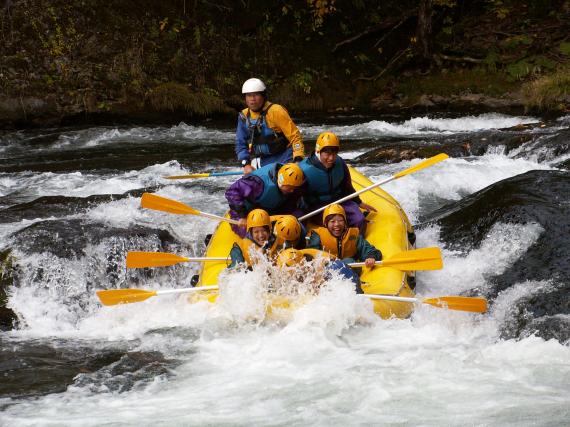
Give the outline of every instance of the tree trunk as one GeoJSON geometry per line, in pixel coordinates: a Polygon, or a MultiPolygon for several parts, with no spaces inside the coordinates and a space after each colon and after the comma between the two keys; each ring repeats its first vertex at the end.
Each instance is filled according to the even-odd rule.
{"type": "Polygon", "coordinates": [[[432,63],[431,38],[432,24],[433,4],[433,0],[420,0],[418,15],[418,20],[416,32],[417,52],[422,61],[428,63],[432,63]]]}

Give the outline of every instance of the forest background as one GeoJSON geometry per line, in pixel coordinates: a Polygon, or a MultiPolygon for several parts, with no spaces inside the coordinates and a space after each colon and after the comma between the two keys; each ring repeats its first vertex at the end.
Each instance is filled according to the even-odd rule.
{"type": "Polygon", "coordinates": [[[267,83],[271,100],[285,105],[292,114],[366,111],[379,113],[480,110],[561,114],[570,110],[570,0],[383,0],[289,0],[283,1],[231,0],[5,0],[0,13],[0,127],[52,126],[88,122],[169,122],[231,116],[242,106],[241,83],[254,75],[267,83]]]}

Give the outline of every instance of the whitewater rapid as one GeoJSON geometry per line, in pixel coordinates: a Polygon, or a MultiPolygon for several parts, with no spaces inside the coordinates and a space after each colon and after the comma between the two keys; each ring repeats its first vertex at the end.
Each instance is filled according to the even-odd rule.
{"type": "MultiPolygon", "coordinates": [[[[568,344],[531,335],[515,339],[502,339],[500,331],[518,300],[556,285],[553,281],[521,283],[500,293],[487,315],[470,314],[419,305],[409,320],[382,320],[373,314],[370,302],[352,293],[352,285],[335,278],[324,292],[285,322],[264,321],[255,294],[262,285],[262,274],[239,272],[221,285],[221,303],[213,307],[205,303],[189,306],[185,297],[166,296],[124,306],[103,307],[97,302],[91,282],[106,284],[108,262],[116,264],[119,284],[133,278],[120,266],[124,245],[154,245],[135,236],[128,241],[110,238],[84,246],[82,255],[69,262],[48,251],[31,254],[15,251],[24,267],[21,284],[10,291],[9,304],[22,320],[20,328],[2,334],[2,340],[14,342],[46,341],[54,346],[85,343],[95,349],[126,348],[129,353],[159,352],[163,371],[115,373],[113,364],[93,372],[79,373],[66,391],[25,398],[0,396],[0,425],[21,426],[50,425],[368,425],[439,426],[443,425],[562,426],[570,418],[570,350],[568,344]],[[35,277],[40,266],[44,270],[43,286],[37,287],[35,277]]],[[[226,208],[222,192],[236,178],[228,177],[189,182],[163,180],[162,175],[178,175],[190,169],[175,160],[135,170],[0,173],[0,191],[7,205],[45,195],[82,197],[122,193],[154,186],[157,193],[214,214],[223,214],[226,208]]],[[[496,223],[477,247],[447,249],[435,224],[417,230],[417,247],[438,246],[443,250],[444,270],[418,273],[417,291],[421,296],[452,295],[489,286],[488,277],[512,266],[545,231],[538,223],[496,223]]],[[[422,216],[446,203],[457,201],[501,180],[533,170],[553,170],[551,163],[494,149],[480,157],[450,159],[384,186],[400,203],[415,224],[422,216]]],[[[111,229],[127,229],[139,225],[167,230],[188,255],[200,255],[203,239],[217,224],[205,218],[180,216],[140,209],[137,195],[97,202],[82,210],[53,216],[52,220],[78,220],[111,229]]],[[[343,126],[301,125],[305,138],[313,138],[324,129],[336,131],[342,139],[374,138],[379,132],[420,138],[435,133],[471,132],[533,122],[534,118],[487,115],[454,119],[417,118],[399,123],[373,121],[343,126]]],[[[171,128],[95,129],[70,132],[47,150],[58,150],[77,143],[91,147],[119,141],[168,141],[169,135],[196,144],[214,141],[231,144],[232,132],[182,125],[171,128]]],[[[198,267],[188,265],[165,270],[136,286],[151,289],[186,287],[198,267]]],[[[377,182],[417,163],[418,159],[394,164],[365,164],[358,169],[377,182]]],[[[47,218],[30,218],[0,224],[0,241],[9,243],[19,231],[47,218]]],[[[363,150],[347,148],[355,156],[363,150]]],[[[234,170],[232,162],[221,169],[234,170]]]]}

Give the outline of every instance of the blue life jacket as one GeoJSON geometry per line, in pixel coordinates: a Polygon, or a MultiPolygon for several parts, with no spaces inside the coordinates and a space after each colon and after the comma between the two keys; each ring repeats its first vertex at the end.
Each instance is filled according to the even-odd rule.
{"type": "Polygon", "coordinates": [[[248,128],[249,134],[248,147],[250,154],[261,158],[281,153],[289,147],[289,141],[283,133],[277,132],[270,128],[267,124],[266,116],[268,111],[273,104],[270,103],[267,108],[262,111],[257,119],[251,119],[250,109],[246,109],[239,113],[239,117],[248,128]]]}
{"type": "Polygon", "coordinates": [[[325,168],[314,153],[312,156],[303,160],[299,164],[304,174],[307,184],[307,186],[304,198],[306,202],[309,206],[324,205],[339,199],[342,193],[341,184],[345,178],[345,174],[343,160],[337,156],[334,166],[329,169],[325,168]]]}
{"type": "Polygon", "coordinates": [[[260,168],[253,171],[250,175],[260,178],[263,182],[263,192],[252,202],[248,200],[245,201],[245,206],[248,212],[256,208],[260,208],[269,212],[270,214],[279,208],[284,203],[285,198],[278,187],[277,180],[277,172],[283,165],[279,163],[273,163],[260,168]]]}

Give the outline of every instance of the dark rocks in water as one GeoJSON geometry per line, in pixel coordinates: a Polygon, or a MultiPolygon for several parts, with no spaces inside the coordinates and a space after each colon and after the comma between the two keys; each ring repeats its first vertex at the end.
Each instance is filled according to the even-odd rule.
{"type": "MultiPolygon", "coordinates": [[[[519,337],[526,337],[532,335],[537,335],[547,339],[552,338],[556,339],[562,343],[566,343],[570,342],[570,329],[567,321],[564,317],[570,312],[570,300],[568,297],[570,286],[560,286],[556,283],[551,285],[541,288],[539,294],[521,298],[510,310],[501,331],[502,338],[509,339],[519,337]]],[[[553,282],[558,282],[554,278],[553,282]]]]}
{"type": "Polygon", "coordinates": [[[66,220],[39,221],[15,233],[14,244],[21,251],[27,253],[40,253],[49,252],[61,258],[76,259],[86,255],[84,251],[88,245],[96,245],[107,239],[123,239],[127,240],[138,236],[148,238],[155,236],[163,243],[176,243],[174,237],[164,230],[152,229],[141,226],[137,226],[126,229],[105,226],[81,219],[64,219],[66,220]]]}
{"type": "Polygon", "coordinates": [[[7,299],[7,291],[13,280],[13,263],[10,249],[0,252],[0,331],[4,330],[9,330],[13,328],[17,320],[15,313],[10,309],[6,307],[7,299]]]}
{"type": "Polygon", "coordinates": [[[568,159],[565,159],[570,152],[570,128],[562,129],[553,134],[537,135],[532,143],[525,145],[513,158],[534,158],[537,162],[542,163],[550,162],[559,167],[568,164],[568,159]],[[557,159],[562,158],[562,160],[557,165],[557,159]]]}
{"type": "Polygon", "coordinates": [[[440,153],[445,153],[452,157],[482,156],[487,153],[490,147],[504,147],[506,153],[532,140],[534,135],[522,132],[520,128],[512,128],[505,131],[485,131],[479,132],[472,136],[460,135],[447,136],[444,140],[440,138],[429,140],[427,144],[425,139],[409,139],[396,141],[390,140],[378,141],[375,149],[359,156],[354,161],[358,163],[394,163],[406,160],[431,157],[440,153]]]}
{"type": "Polygon", "coordinates": [[[50,172],[74,172],[78,170],[103,170],[108,169],[110,164],[116,170],[129,171],[135,169],[139,170],[152,165],[164,163],[176,159],[182,164],[186,163],[194,165],[198,162],[203,161],[211,167],[219,162],[231,160],[235,157],[234,145],[230,143],[226,144],[189,144],[185,141],[178,142],[174,141],[162,145],[160,150],[149,150],[147,141],[136,142],[126,139],[125,141],[117,140],[112,144],[92,147],[81,147],[61,151],[42,153],[40,157],[36,151],[31,150],[29,154],[4,158],[0,158],[0,172],[18,172],[27,171],[50,172]]]}
{"type": "Polygon", "coordinates": [[[72,214],[77,214],[82,213],[100,204],[130,197],[139,197],[145,192],[151,192],[155,189],[150,188],[134,190],[120,194],[114,194],[94,195],[86,197],[46,196],[40,197],[28,202],[13,204],[13,198],[9,195],[0,198],[0,203],[13,205],[4,209],[0,209],[0,223],[8,223],[47,217],[59,217],[72,214]]]}
{"type": "Polygon", "coordinates": [[[536,325],[536,332],[545,338],[561,336],[565,334],[557,327],[550,328],[554,321],[545,322],[541,320],[553,316],[570,314],[570,301],[567,296],[570,290],[570,205],[567,200],[570,189],[570,173],[563,171],[550,171],[534,170],[494,184],[456,203],[442,208],[431,215],[428,221],[438,223],[441,227],[441,237],[448,247],[464,251],[478,246],[485,238],[492,227],[497,223],[514,224],[539,223],[544,230],[533,245],[511,266],[504,272],[489,279],[492,287],[488,292],[489,297],[494,298],[502,291],[515,285],[528,283],[530,287],[537,281],[550,282],[552,287],[519,301],[522,315],[516,316],[515,325],[505,325],[505,336],[519,336],[536,325]]]}
{"type": "Polygon", "coordinates": [[[52,95],[43,98],[39,98],[30,96],[26,97],[12,97],[0,96],[0,124],[9,123],[20,123],[27,122],[40,124],[44,126],[51,124],[56,124],[60,121],[55,113],[57,109],[56,97],[52,95]]]}
{"type": "Polygon", "coordinates": [[[132,387],[135,382],[149,380],[168,372],[168,366],[175,362],[166,360],[162,354],[157,352],[129,352],[124,344],[111,349],[106,343],[104,348],[94,348],[83,343],[65,340],[49,341],[40,340],[20,342],[0,338],[0,375],[3,379],[0,383],[0,395],[13,398],[37,396],[65,391],[72,384],[100,386],[105,385],[112,391],[124,391],[132,387]]]}
{"type": "Polygon", "coordinates": [[[91,387],[97,391],[103,386],[111,392],[119,393],[131,390],[138,384],[144,383],[153,379],[158,376],[167,375],[170,373],[170,365],[175,366],[176,362],[166,360],[162,354],[158,352],[129,352],[122,355],[120,359],[111,364],[91,373],[81,373],[75,380],[75,384],[81,387],[91,387]]]}

